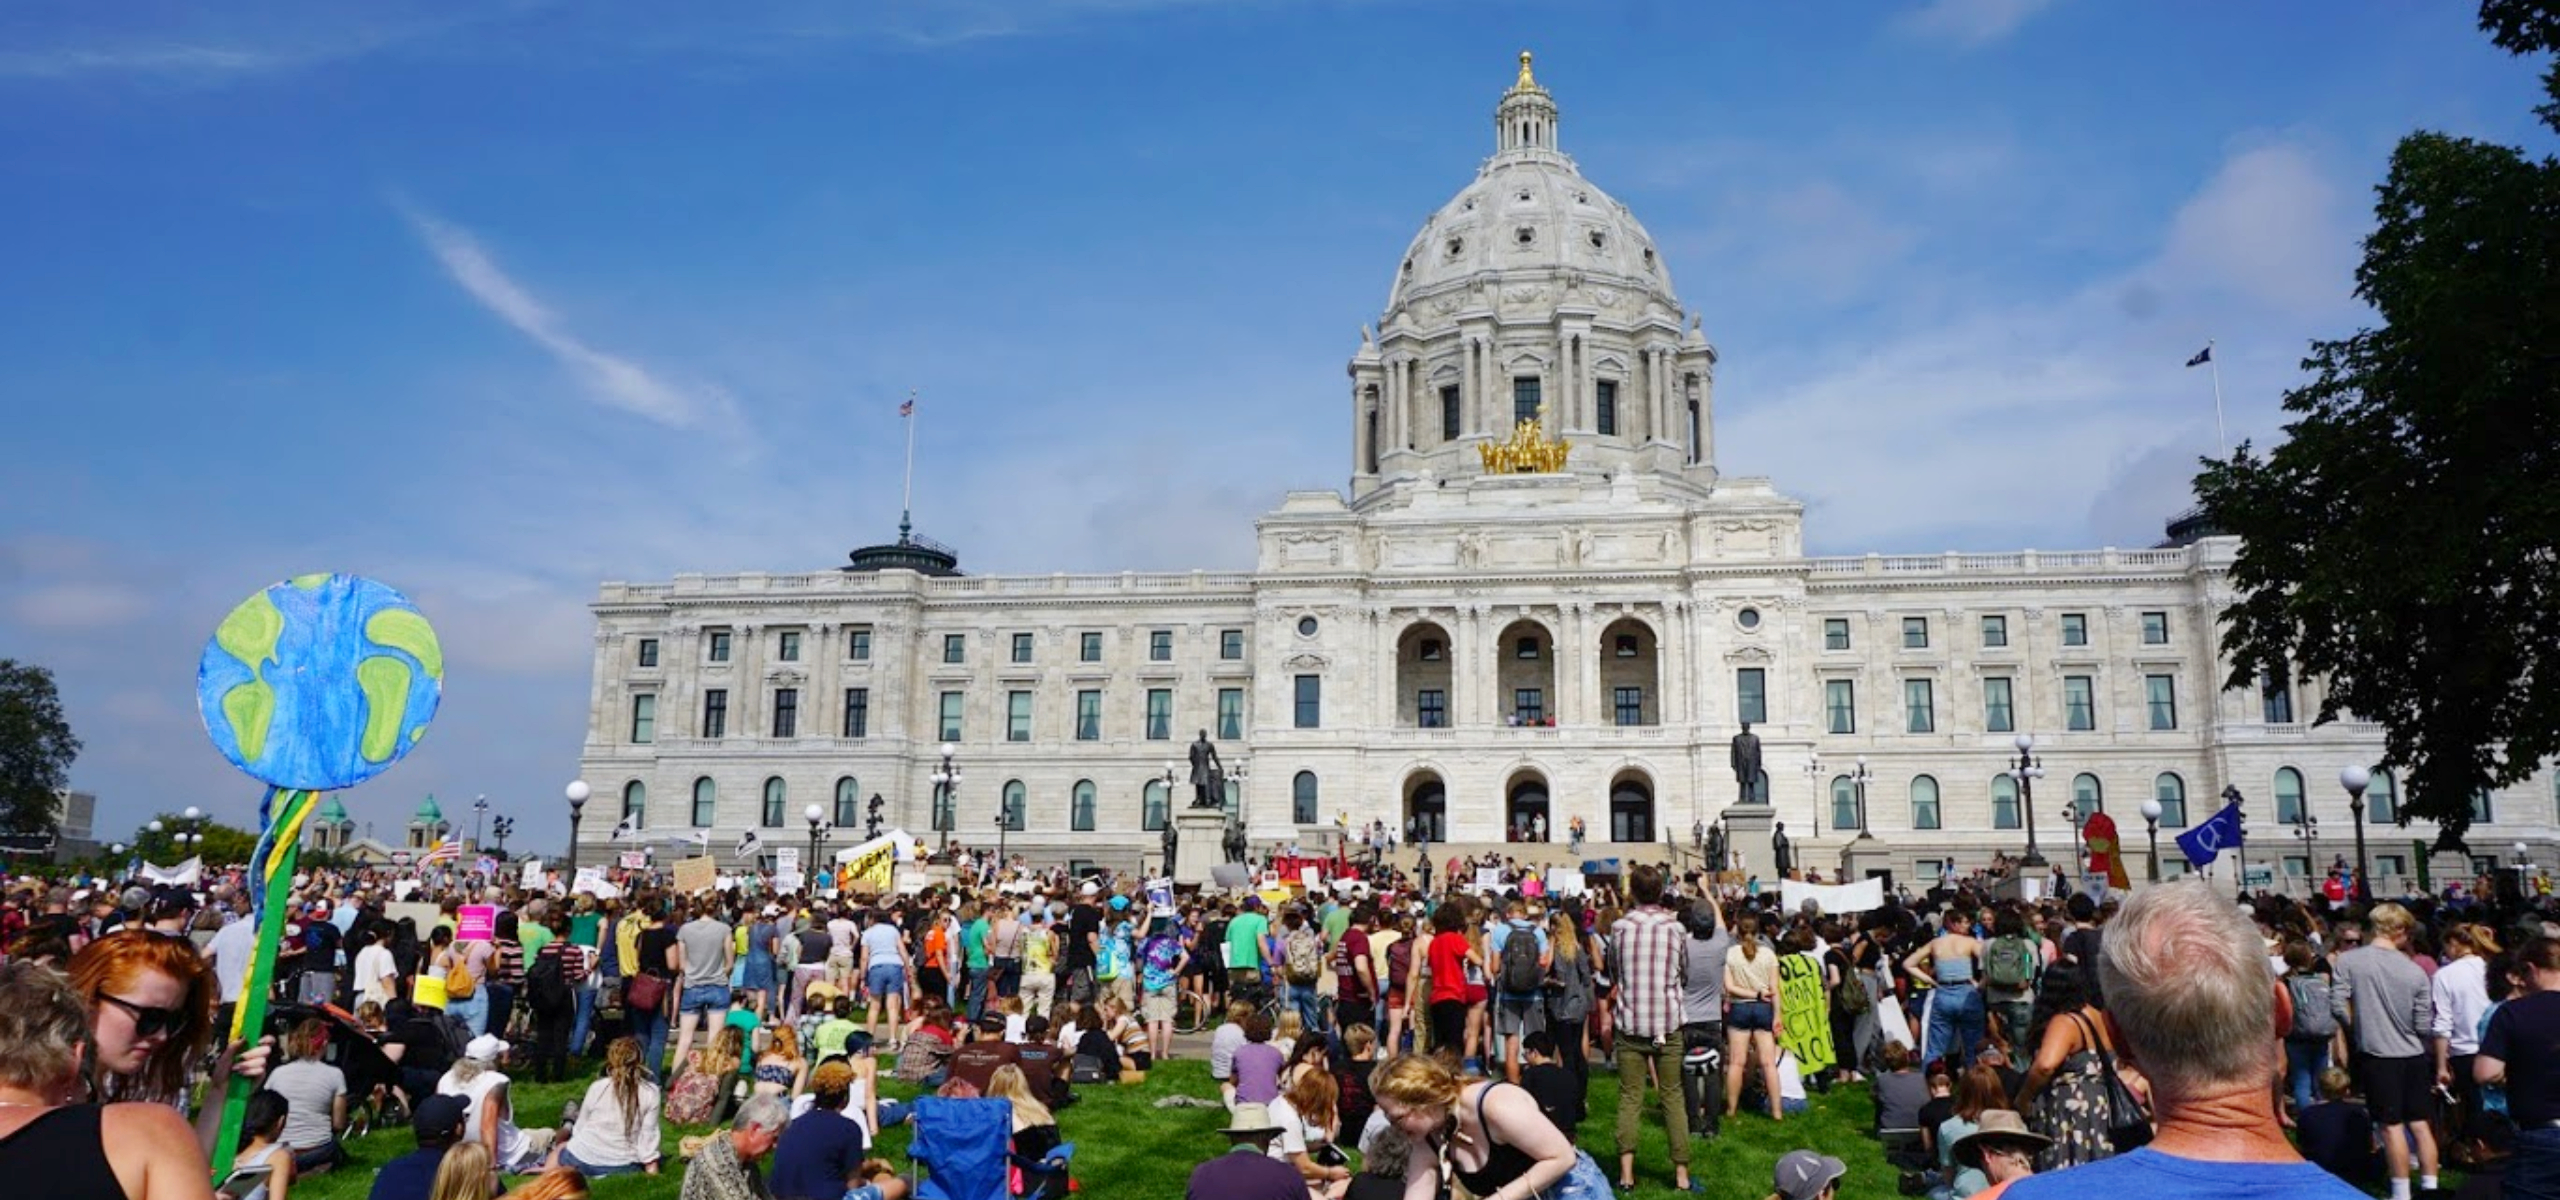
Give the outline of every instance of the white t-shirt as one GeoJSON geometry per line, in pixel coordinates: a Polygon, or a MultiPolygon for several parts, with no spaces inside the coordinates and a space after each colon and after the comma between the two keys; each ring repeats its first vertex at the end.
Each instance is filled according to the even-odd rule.
{"type": "Polygon", "coordinates": [[[257,931],[254,922],[236,919],[216,933],[209,944],[208,951],[213,960],[219,985],[221,1003],[235,1003],[240,1000],[246,971],[255,948],[257,931]]]}
{"type": "MultiPolygon", "coordinates": [[[[487,1095],[509,1083],[507,1075],[492,1069],[484,1069],[467,1084],[460,1082],[451,1069],[438,1080],[437,1093],[465,1098],[467,1107],[464,1140],[481,1140],[487,1095]]],[[[497,1143],[500,1170],[514,1170],[526,1153],[526,1139],[521,1129],[512,1121],[511,1097],[502,1102],[497,1143]]]]}
{"type": "Polygon", "coordinates": [[[1782,1053],[1778,1060],[1779,1088],[1781,1101],[1807,1101],[1799,1064],[1792,1053],[1782,1053]]]}
{"type": "Polygon", "coordinates": [[[1269,1119],[1281,1132],[1268,1145],[1267,1153],[1274,1159],[1287,1160],[1294,1155],[1308,1152],[1311,1144],[1321,1144],[1323,1131],[1311,1129],[1284,1095],[1273,1099],[1267,1107],[1269,1119]]]}
{"type": "Polygon", "coordinates": [[[368,1000],[387,1005],[395,998],[397,986],[397,967],[395,958],[388,947],[377,943],[367,946],[358,953],[355,963],[355,981],[358,988],[360,1001],[368,1000]]]}
{"type": "Polygon", "coordinates": [[[833,952],[851,956],[859,928],[855,922],[846,918],[838,917],[827,921],[827,931],[831,940],[833,952]]]}

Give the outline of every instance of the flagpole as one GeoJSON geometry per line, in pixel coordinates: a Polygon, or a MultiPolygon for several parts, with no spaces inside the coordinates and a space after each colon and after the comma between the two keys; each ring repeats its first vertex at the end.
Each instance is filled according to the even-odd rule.
{"type": "Polygon", "coordinates": [[[2207,349],[2207,364],[2211,372],[2217,422],[2217,430],[2223,457],[2228,458],[2230,454],[2230,446],[2225,423],[2222,393],[2219,382],[2219,359],[2211,354],[2215,343],[2208,338],[2207,349]]]}
{"type": "Polygon", "coordinates": [[[911,510],[915,421],[914,416],[915,391],[911,389],[907,404],[902,411],[902,419],[906,425],[905,469],[902,490],[902,510],[900,530],[901,542],[907,541],[911,528],[911,510]]]}

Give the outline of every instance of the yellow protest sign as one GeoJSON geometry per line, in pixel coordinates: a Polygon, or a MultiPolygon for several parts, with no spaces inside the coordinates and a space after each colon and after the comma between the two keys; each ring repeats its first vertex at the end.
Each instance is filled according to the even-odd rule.
{"type": "Polygon", "coordinates": [[[884,839],[875,844],[859,848],[841,867],[838,880],[838,889],[849,892],[882,893],[889,891],[893,885],[896,850],[894,842],[884,839]]]}

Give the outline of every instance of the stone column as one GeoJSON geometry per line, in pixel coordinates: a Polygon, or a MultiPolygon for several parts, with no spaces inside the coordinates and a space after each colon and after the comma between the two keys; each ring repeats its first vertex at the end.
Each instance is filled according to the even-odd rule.
{"type": "Polygon", "coordinates": [[[1481,721],[1474,693],[1474,674],[1476,662],[1483,652],[1481,629],[1476,608],[1471,605],[1460,605],[1455,608],[1452,632],[1450,686],[1450,718],[1452,727],[1463,728],[1481,721]]]}
{"type": "Polygon", "coordinates": [[[607,680],[621,681],[623,673],[618,651],[623,639],[614,631],[600,626],[593,635],[595,662],[591,675],[590,726],[585,740],[590,747],[598,746],[616,738],[615,726],[623,720],[623,703],[607,704],[607,680]]]}
{"type": "Polygon", "coordinates": [[[763,656],[759,640],[760,628],[752,625],[735,626],[734,655],[737,667],[736,682],[732,689],[729,737],[763,737],[767,735],[762,673],[763,656]]]}
{"type": "MultiPolygon", "coordinates": [[[[813,626],[806,651],[810,670],[801,705],[802,735],[832,738],[840,736],[843,728],[842,681],[843,652],[836,644],[838,627],[830,622],[813,626]]],[[[832,807],[831,791],[824,800],[832,807]]]]}
{"type": "Polygon", "coordinates": [[[1602,726],[1611,722],[1602,715],[1609,712],[1601,692],[1601,656],[1604,651],[1597,646],[1592,607],[1585,602],[1571,605],[1567,625],[1574,652],[1570,659],[1576,672],[1574,683],[1575,706],[1580,710],[1572,718],[1578,727],[1602,726]]]}
{"type": "Polygon", "coordinates": [[[1656,623],[1659,630],[1656,661],[1659,696],[1658,718],[1664,726],[1673,726],[1691,721],[1691,706],[1685,682],[1687,674],[1687,639],[1684,628],[1686,601],[1674,600],[1662,606],[1656,623]]]}

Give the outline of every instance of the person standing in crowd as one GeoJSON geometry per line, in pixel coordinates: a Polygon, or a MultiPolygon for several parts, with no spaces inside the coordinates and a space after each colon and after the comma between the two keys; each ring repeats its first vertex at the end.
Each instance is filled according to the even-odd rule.
{"type": "Polygon", "coordinates": [[[757,1173],[757,1165],[777,1146],[790,1117],[787,1103],[775,1097],[756,1097],[741,1106],[729,1130],[704,1142],[687,1167],[679,1194],[681,1200],[768,1200],[769,1195],[757,1173]]]}
{"type": "Polygon", "coordinates": [[[677,909],[674,901],[660,896],[651,900],[648,909],[634,911],[634,921],[647,914],[656,918],[635,933],[636,976],[645,976],[659,993],[655,1003],[645,1004],[630,999],[631,982],[626,978],[626,1013],[634,1034],[643,1039],[646,1062],[654,1076],[666,1081],[668,1066],[666,1054],[671,1013],[675,1011],[681,992],[681,979],[677,964],[677,909]]]}
{"type": "Polygon", "coordinates": [[[1224,945],[1230,993],[1240,999],[1256,999],[1264,995],[1262,975],[1270,924],[1259,896],[1247,895],[1242,909],[1226,925],[1224,945]]]}
{"type": "Polygon", "coordinates": [[[2280,1064],[2275,1002],[2263,945],[2251,921],[2201,880],[2152,885],[2134,893],[2108,928],[2099,963],[2107,1017],[2127,1063],[2148,1080],[2154,1131],[2148,1146],[2070,1170],[2020,1179],[2003,1187],[2008,1200],[2146,1200],[2203,1195],[2246,1195],[2258,1200],[2352,1200],[2362,1194],[2301,1158],[2282,1131],[2272,1086],[2280,1064]]]}
{"type": "Polygon", "coordinates": [[[1407,986],[1410,1003],[1426,1004],[1430,1051],[1468,1059],[1473,1057],[1474,1048],[1468,1041],[1467,973],[1470,965],[1479,965],[1475,949],[1463,932],[1465,920],[1464,906],[1455,897],[1442,899],[1429,915],[1433,931],[1425,954],[1414,956],[1415,980],[1407,986]],[[1427,974],[1428,988],[1420,981],[1427,974]]]}
{"type": "Polygon", "coordinates": [[[1985,944],[1970,935],[1972,913],[1958,905],[1950,905],[1943,915],[1942,932],[1903,959],[1904,970],[1930,992],[1929,1011],[1922,1047],[1923,1060],[1932,1062],[1952,1054],[1957,1069],[1972,1062],[1985,1037],[1985,1002],[1977,986],[1985,944]]]}
{"type": "Polygon", "coordinates": [[[74,988],[51,968],[31,961],[0,964],[0,1069],[0,1178],[12,1179],[7,1194],[34,1200],[204,1200],[209,1196],[209,1166],[197,1140],[177,1110],[165,1103],[84,1103],[83,1056],[92,1043],[91,1019],[74,988]]]}
{"type": "Polygon", "coordinates": [[[2047,1171],[2097,1161],[2115,1153],[2106,1131],[2108,1120],[2106,1066],[2115,1050],[2103,1015],[2080,994],[2080,974],[2075,971],[2057,971],[2046,974],[2043,991],[2024,1037],[2035,1049],[2030,1068],[2015,1095],[2015,1106],[2034,1115],[2034,1124],[2054,1140],[2038,1168],[2047,1171]]]}
{"type": "Polygon", "coordinates": [[[2478,1051],[2479,1035],[2491,1007],[2487,978],[2490,962],[2502,951],[2493,933],[2484,925],[2458,924],[2446,930],[2441,940],[2446,959],[2430,979],[2432,1019],[2428,1030],[2437,1087],[2450,1089],[2464,1114],[2481,1111],[2473,1060],[2478,1051]]]}
{"type": "Polygon", "coordinates": [[[2519,1200],[2560,1200],[2560,940],[2545,936],[2532,939],[2518,951],[2517,961],[2530,980],[2530,990],[2503,1003],[2489,1018],[2473,1067],[2476,1084],[2503,1087],[2509,1113],[2517,1129],[2516,1150],[2506,1170],[2506,1192],[2519,1200]]]}
{"type": "Polygon", "coordinates": [[[859,971],[865,995],[864,1027],[877,1039],[889,1042],[894,1050],[899,1031],[904,1027],[906,998],[916,980],[914,968],[903,935],[887,909],[874,909],[858,937],[859,971]]]}
{"type": "Polygon", "coordinates": [[[1592,1003],[1595,967],[1572,911],[1559,907],[1548,917],[1547,932],[1551,958],[1546,1004],[1546,1026],[1551,1035],[1558,1060],[1579,1086],[1587,1088],[1589,1077],[1587,1023],[1592,1003]]]}
{"type": "Polygon", "coordinates": [[[734,957],[734,929],[719,917],[715,903],[705,899],[694,907],[694,917],[677,931],[676,944],[670,965],[678,971],[682,984],[677,1010],[676,1061],[686,1061],[697,1027],[707,1041],[726,1023],[732,999],[730,980],[734,957]]]}
{"type": "Polygon", "coordinates": [[[1065,973],[1064,994],[1071,1003],[1089,1004],[1096,998],[1097,976],[1103,931],[1102,915],[1099,906],[1100,887],[1089,879],[1078,888],[1076,901],[1068,913],[1062,969],[1065,973]]]}
{"type": "MultiPolygon", "coordinates": [[[[1140,1013],[1145,1025],[1150,1055],[1157,1062],[1172,1058],[1172,1040],[1178,993],[1190,956],[1183,942],[1175,909],[1159,904],[1150,911],[1148,932],[1138,946],[1136,966],[1142,983],[1140,1013]]],[[[1026,962],[1034,961],[1047,937],[1045,925],[1035,923],[1026,946],[1026,962]]],[[[1364,965],[1366,960],[1366,939],[1360,943],[1364,965]]],[[[1030,976],[1026,975],[1026,993],[1028,997],[1030,976]]]]}
{"type": "Polygon", "coordinates": [[[1525,901],[1515,895],[1503,904],[1501,918],[1490,926],[1485,936],[1486,960],[1492,967],[1492,1033],[1497,1042],[1504,1078],[1517,1084],[1521,1065],[1519,1042],[1527,1033],[1544,1031],[1544,988],[1553,956],[1546,931],[1528,917],[1525,901]],[[1511,945],[1514,937],[1528,940],[1517,946],[1511,945]]]}
{"type": "Polygon", "coordinates": [[[1678,1090],[1683,1046],[1679,1034],[1683,1017],[1688,937],[1676,917],[1662,906],[1664,882],[1660,868],[1644,863],[1633,870],[1628,884],[1635,907],[1614,925],[1611,940],[1611,974],[1617,982],[1619,1001],[1615,1060],[1619,1075],[1616,1139],[1620,1188],[1633,1189],[1640,1114],[1649,1077],[1660,1095],[1676,1189],[1689,1190],[1690,1143],[1685,1100],[1678,1090]]]}
{"type": "Polygon", "coordinates": [[[1723,990],[1727,1005],[1724,1116],[1737,1116],[1743,1096],[1745,1071],[1756,1058],[1772,1120],[1783,1119],[1778,1062],[1778,973],[1776,952],[1761,940],[1759,918],[1746,914],[1734,920],[1732,941],[1724,962],[1723,990]]]}
{"type": "MultiPolygon", "coordinates": [[[[2431,1192],[2438,1187],[2438,1153],[2430,1119],[2434,1078],[2427,1039],[2435,1022],[2429,978],[2409,954],[2414,919],[2404,907],[2388,903],[2376,906],[2369,915],[2370,938],[2364,946],[2340,955],[2333,965],[2333,1014],[2348,1024],[2358,1066],[2358,1082],[2381,1133],[2391,1178],[2390,1200],[2409,1200],[2412,1192],[2410,1138],[2417,1142],[2418,1187],[2431,1192]]],[[[2124,935],[2120,916],[2116,936],[2124,935]]]]}
{"type": "Polygon", "coordinates": [[[1681,924],[1689,941],[1684,969],[1682,1026],[1684,1099],[1692,1131],[1710,1139],[1719,1135],[1724,1109],[1725,1080],[1719,1057],[1725,1053],[1725,968],[1733,943],[1711,896],[1701,895],[1690,900],[1681,913],[1681,924]]]}

